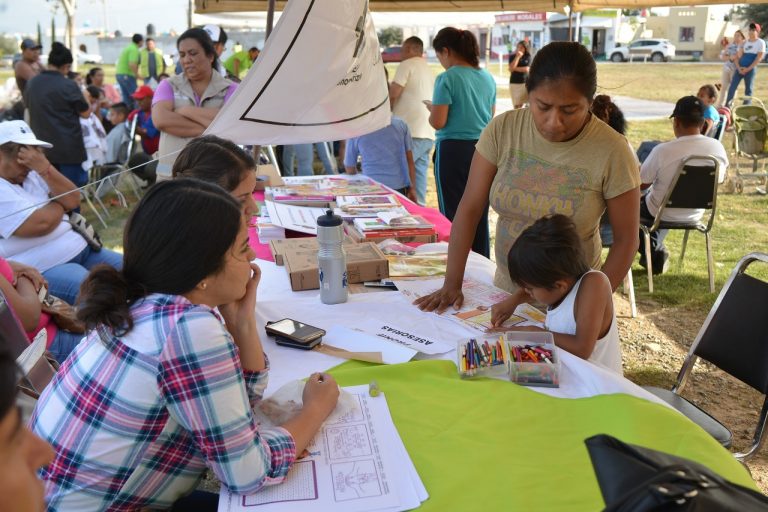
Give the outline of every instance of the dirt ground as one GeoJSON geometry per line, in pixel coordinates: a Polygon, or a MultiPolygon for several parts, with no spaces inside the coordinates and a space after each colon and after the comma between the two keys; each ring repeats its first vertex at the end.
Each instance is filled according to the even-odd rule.
{"type": "MultiPolygon", "coordinates": [[[[670,388],[674,382],[687,352],[706,316],[699,311],[693,312],[682,307],[665,307],[652,301],[638,302],[638,318],[631,318],[629,304],[625,296],[618,292],[614,296],[622,345],[625,376],[641,385],[647,384],[670,388]]],[[[758,392],[701,360],[696,366],[682,395],[696,403],[725,424],[734,433],[733,451],[744,451],[750,446],[763,398],[758,392]]],[[[764,448],[747,464],[755,481],[762,492],[768,494],[768,456],[764,448]]]]}

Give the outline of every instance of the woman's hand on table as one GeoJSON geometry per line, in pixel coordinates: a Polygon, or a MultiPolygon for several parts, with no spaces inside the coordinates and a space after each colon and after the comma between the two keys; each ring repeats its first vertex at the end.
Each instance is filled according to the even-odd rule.
{"type": "Polygon", "coordinates": [[[444,286],[442,288],[428,295],[416,299],[413,304],[423,311],[434,311],[441,315],[448,307],[453,306],[456,310],[460,309],[463,304],[464,300],[463,294],[460,288],[448,288],[444,286]]]}
{"type": "Polygon", "coordinates": [[[331,375],[324,373],[315,373],[310,376],[305,385],[302,396],[304,408],[312,411],[321,416],[323,420],[333,411],[336,406],[340,393],[339,387],[335,380],[331,375]]]}

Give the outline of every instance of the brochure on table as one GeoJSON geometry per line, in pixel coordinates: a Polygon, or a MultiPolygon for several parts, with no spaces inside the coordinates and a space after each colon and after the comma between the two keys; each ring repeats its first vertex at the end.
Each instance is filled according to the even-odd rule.
{"type": "Polygon", "coordinates": [[[342,388],[353,395],[354,405],[345,415],[329,418],[307,448],[309,456],[296,462],[283,483],[263,488],[256,494],[245,496],[232,494],[222,485],[220,493],[218,512],[286,512],[310,508],[314,511],[353,512],[380,511],[394,512],[415,509],[429,497],[404,446],[391,417],[384,393],[372,398],[368,393],[368,385],[342,388]]]}
{"type": "Polygon", "coordinates": [[[307,207],[297,206],[278,203],[271,201],[266,201],[265,203],[271,223],[280,227],[304,233],[317,235],[317,218],[326,214],[327,208],[307,207]]]}

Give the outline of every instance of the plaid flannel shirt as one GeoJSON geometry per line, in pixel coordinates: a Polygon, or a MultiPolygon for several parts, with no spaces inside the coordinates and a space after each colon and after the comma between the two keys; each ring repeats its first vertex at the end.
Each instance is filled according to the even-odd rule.
{"type": "Polygon", "coordinates": [[[115,337],[104,328],[95,329],[72,353],[42,395],[30,421],[32,429],[55,448],[55,460],[40,473],[46,484],[46,498],[49,510],[135,510],[143,507],[166,508],[179,498],[191,491],[208,466],[233,493],[253,493],[263,486],[281,482],[296,457],[294,438],[283,428],[259,432],[250,407],[261,398],[267,383],[267,371],[253,372],[243,371],[236,346],[216,311],[204,305],[194,305],[181,296],[153,294],[131,307],[135,327],[122,338],[115,337]]]}

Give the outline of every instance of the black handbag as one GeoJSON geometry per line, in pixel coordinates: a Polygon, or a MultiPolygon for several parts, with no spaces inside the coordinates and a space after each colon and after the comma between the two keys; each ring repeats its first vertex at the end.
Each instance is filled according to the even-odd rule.
{"type": "Polygon", "coordinates": [[[726,480],[699,463],[666,453],[625,443],[608,435],[597,435],[584,440],[587,447],[606,506],[605,512],[633,512],[702,511],[742,512],[768,510],[768,498],[761,493],[726,480]]]}

